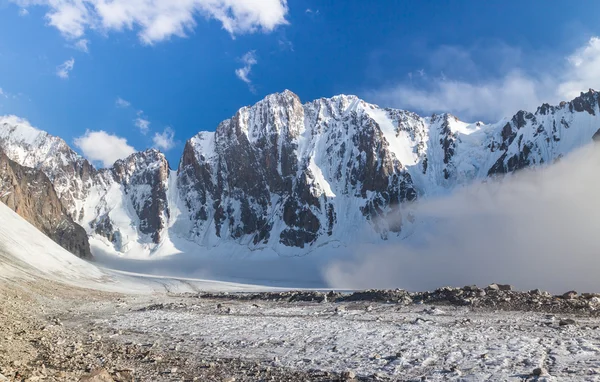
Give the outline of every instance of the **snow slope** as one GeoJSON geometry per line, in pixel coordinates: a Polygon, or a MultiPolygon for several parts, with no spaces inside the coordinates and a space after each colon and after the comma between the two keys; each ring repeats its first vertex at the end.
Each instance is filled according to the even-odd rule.
{"type": "Polygon", "coordinates": [[[195,279],[173,278],[112,271],[102,268],[78,258],[65,250],[47,237],[3,204],[0,203],[0,258],[0,282],[12,282],[16,280],[34,280],[38,278],[42,278],[78,287],[127,293],[180,292],[214,291],[238,291],[273,290],[274,288],[195,279]]]}

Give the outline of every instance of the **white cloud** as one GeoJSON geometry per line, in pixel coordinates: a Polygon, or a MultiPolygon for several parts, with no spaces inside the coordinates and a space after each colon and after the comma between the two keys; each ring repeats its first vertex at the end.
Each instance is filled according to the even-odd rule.
{"type": "Polygon", "coordinates": [[[268,32],[280,25],[287,24],[286,16],[288,11],[287,0],[115,0],[10,0],[22,6],[40,5],[49,8],[46,16],[49,24],[55,27],[67,38],[80,39],[89,28],[107,31],[138,30],[139,39],[146,44],[151,44],[168,39],[173,36],[185,37],[195,27],[197,15],[218,20],[224,29],[232,35],[262,31],[268,32]]]}
{"type": "Polygon", "coordinates": [[[74,140],[75,146],[79,148],[84,156],[90,160],[95,162],[99,162],[105,167],[109,167],[116,161],[127,157],[135,152],[134,148],[127,144],[127,139],[109,134],[104,131],[91,131],[87,130],[83,136],[79,137],[74,140]]]}
{"type": "Polygon", "coordinates": [[[541,288],[557,293],[567,290],[598,290],[600,286],[597,271],[600,261],[597,255],[600,244],[600,214],[596,213],[600,205],[600,182],[596,176],[600,163],[600,145],[595,144],[584,147],[545,169],[525,170],[501,181],[489,181],[462,188],[447,196],[420,201],[407,207],[419,223],[406,240],[374,245],[355,245],[356,258],[337,261],[326,272],[331,287],[354,289],[379,288],[402,288],[410,290],[430,290],[446,285],[487,285],[493,282],[509,283],[522,290],[541,288]]]}
{"type": "Polygon", "coordinates": [[[283,39],[279,39],[278,42],[280,49],[283,51],[290,50],[288,51],[294,52],[294,47],[293,43],[285,38],[281,38],[283,39]]]}
{"type": "Polygon", "coordinates": [[[4,92],[2,88],[0,88],[0,96],[3,97],[8,98],[8,95],[4,92]]]}
{"type": "MultiPolygon", "coordinates": [[[[600,38],[594,37],[568,57],[552,62],[547,61],[528,71],[519,67],[506,68],[501,76],[479,80],[470,80],[450,78],[442,73],[438,76],[430,76],[422,70],[417,71],[419,77],[409,74],[407,82],[402,82],[392,86],[367,92],[368,98],[385,106],[400,107],[425,113],[442,112],[451,112],[462,118],[469,119],[484,119],[488,121],[494,121],[502,117],[511,116],[520,109],[534,110],[544,102],[555,104],[564,100],[569,100],[590,88],[600,89],[600,38]]],[[[462,51],[466,65],[472,73],[476,68],[469,52],[462,51]]]]}
{"type": "Polygon", "coordinates": [[[600,38],[593,36],[586,45],[579,49],[567,59],[569,69],[563,79],[558,88],[558,93],[568,99],[579,95],[580,92],[591,88],[600,89],[600,38]]]}
{"type": "Polygon", "coordinates": [[[74,67],[75,61],[73,57],[57,67],[57,73],[56,71],[57,76],[58,76],[63,79],[68,79],[69,77],[70,72],[72,71],[74,67]]]}
{"type": "Polygon", "coordinates": [[[240,59],[244,65],[242,68],[236,69],[235,73],[238,78],[244,82],[249,85],[250,89],[253,91],[252,82],[249,78],[249,74],[250,74],[253,66],[257,64],[256,54],[255,51],[249,51],[240,59]]]}
{"type": "Polygon", "coordinates": [[[131,106],[131,103],[128,101],[120,97],[118,97],[115,102],[117,107],[123,108],[127,108],[131,106]]]}
{"type": "Polygon", "coordinates": [[[164,151],[167,151],[174,147],[175,143],[174,139],[175,133],[172,128],[166,127],[162,133],[155,133],[153,140],[155,147],[164,151]]]}
{"type": "Polygon", "coordinates": [[[427,90],[410,85],[401,85],[373,94],[378,102],[397,105],[407,109],[423,111],[428,113],[435,112],[451,112],[461,117],[468,118],[490,118],[494,120],[513,114],[520,109],[535,109],[543,103],[539,91],[543,86],[535,79],[529,77],[518,71],[514,71],[497,80],[492,80],[482,83],[473,83],[439,78],[431,80],[434,84],[427,90]]]}
{"type": "Polygon", "coordinates": [[[89,51],[89,40],[85,39],[81,39],[77,41],[76,41],[74,45],[73,46],[74,48],[83,52],[88,53],[89,51]]]}
{"type": "Polygon", "coordinates": [[[146,135],[148,133],[150,124],[150,121],[144,118],[140,117],[137,117],[134,122],[135,126],[139,128],[140,132],[144,135],[146,135]]]}
{"type": "MultiPolygon", "coordinates": [[[[137,116],[134,120],[134,124],[139,130],[144,136],[149,132],[150,122],[144,115],[143,110],[136,111],[137,116]]],[[[115,102],[116,106],[120,108],[130,108],[132,103],[120,97],[118,97],[115,102]]]]}
{"type": "Polygon", "coordinates": [[[19,16],[25,17],[25,16],[29,15],[29,11],[25,8],[21,8],[19,11],[19,16]]]}

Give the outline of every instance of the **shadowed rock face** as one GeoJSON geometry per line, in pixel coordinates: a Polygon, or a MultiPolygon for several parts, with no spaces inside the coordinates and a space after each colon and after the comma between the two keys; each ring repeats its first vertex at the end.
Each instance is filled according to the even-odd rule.
{"type": "MultiPolygon", "coordinates": [[[[488,176],[510,173],[532,166],[544,163],[542,154],[548,151],[561,142],[561,130],[572,129],[584,129],[592,125],[592,121],[596,116],[600,101],[600,93],[590,89],[587,93],[582,93],[570,102],[563,102],[558,106],[552,106],[545,104],[538,108],[535,114],[523,111],[519,111],[503,128],[500,139],[495,145],[503,152],[496,162],[492,165],[488,172],[488,176]],[[572,120],[573,116],[578,114],[586,117],[576,122],[572,120]]],[[[582,144],[593,140],[597,141],[599,136],[597,131],[581,138],[582,144]]],[[[555,157],[547,159],[553,160],[560,159],[561,153],[555,157]]]]}
{"type": "Polygon", "coordinates": [[[321,238],[332,236],[338,224],[339,214],[366,217],[383,236],[390,232],[400,232],[401,218],[397,205],[405,201],[417,198],[410,175],[392,153],[377,121],[361,109],[351,110],[352,103],[363,102],[354,97],[341,96],[330,100],[323,99],[303,105],[295,94],[288,91],[269,96],[254,106],[241,109],[233,118],[220,124],[214,134],[202,133],[187,142],[178,173],[179,192],[194,221],[194,236],[203,237],[213,229],[217,237],[243,240],[252,245],[279,243],[289,247],[306,248],[321,238]],[[380,224],[380,219],[391,215],[398,224],[388,227],[380,224]],[[357,200],[358,204],[351,206],[350,200],[357,200]]]}
{"type": "Polygon", "coordinates": [[[56,192],[67,212],[73,220],[79,221],[81,217],[81,212],[78,208],[80,201],[88,197],[92,181],[97,174],[97,170],[85,159],[72,150],[63,139],[52,136],[45,132],[37,130],[18,119],[9,123],[0,121],[0,148],[10,159],[23,166],[40,170],[47,176],[52,183],[56,192]]]}
{"type": "Polygon", "coordinates": [[[166,191],[169,173],[168,163],[164,155],[157,150],[147,150],[147,151],[134,154],[123,160],[117,161],[110,170],[115,181],[123,186],[124,191],[131,203],[139,219],[139,230],[144,234],[149,235],[154,243],[158,244],[167,219],[169,214],[166,191]]]}
{"type": "Polygon", "coordinates": [[[49,179],[42,171],[24,167],[10,160],[4,153],[0,152],[0,200],[49,237],[64,248],[77,256],[86,259],[92,259],[87,235],[84,229],[73,221],[68,214],[49,179]]]}

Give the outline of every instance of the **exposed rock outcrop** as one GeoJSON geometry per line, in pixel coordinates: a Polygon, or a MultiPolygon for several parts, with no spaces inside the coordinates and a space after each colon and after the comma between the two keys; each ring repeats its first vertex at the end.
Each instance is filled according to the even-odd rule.
{"type": "Polygon", "coordinates": [[[64,248],[79,257],[86,259],[92,259],[88,237],[85,230],[71,219],[55,191],[52,183],[42,171],[24,167],[9,159],[4,153],[0,152],[0,200],[49,237],[64,248]]]}

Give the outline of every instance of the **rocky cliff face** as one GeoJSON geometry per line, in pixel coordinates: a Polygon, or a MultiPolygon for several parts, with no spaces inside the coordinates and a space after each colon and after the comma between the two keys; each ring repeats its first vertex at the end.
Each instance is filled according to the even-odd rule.
{"type": "Polygon", "coordinates": [[[169,211],[167,203],[167,184],[169,172],[169,165],[164,155],[156,150],[148,150],[148,151],[134,154],[124,160],[120,160],[115,163],[111,170],[114,181],[122,187],[139,219],[138,227],[141,233],[150,236],[154,244],[160,243],[161,235],[169,215],[169,211]]]}
{"type": "Polygon", "coordinates": [[[86,231],[71,219],[55,191],[51,182],[42,171],[24,167],[9,159],[5,154],[0,151],[0,201],[16,212],[26,220],[68,251],[84,259],[92,259],[88,237],[86,231]]]}
{"type": "Polygon", "coordinates": [[[241,108],[231,119],[223,121],[214,132],[201,132],[187,142],[177,171],[170,170],[165,157],[155,149],[137,153],[107,169],[96,170],[58,138],[50,136],[13,117],[0,119],[0,146],[13,161],[43,171],[49,178],[67,212],[104,248],[127,254],[176,253],[178,240],[205,248],[234,243],[246,251],[269,248],[279,253],[302,255],[319,246],[350,241],[357,232],[368,226],[375,235],[383,239],[398,235],[412,218],[402,212],[400,206],[415,200],[449,192],[457,186],[528,167],[551,163],[600,135],[599,94],[592,90],[557,106],[543,105],[534,113],[522,111],[495,124],[466,123],[449,114],[422,117],[409,111],[381,108],[354,97],[344,95],[302,103],[296,95],[288,91],[268,96],[253,106],[241,108]]]}
{"type": "Polygon", "coordinates": [[[67,212],[75,220],[79,220],[82,205],[81,201],[89,195],[90,180],[96,175],[96,171],[90,163],[72,150],[65,141],[30,126],[28,122],[13,116],[0,117],[0,149],[12,160],[23,166],[40,170],[47,175],[54,186],[55,190],[67,212]]]}
{"type": "Polygon", "coordinates": [[[568,102],[563,102],[559,106],[541,105],[534,114],[520,110],[510,121],[503,125],[499,135],[495,136],[488,145],[491,151],[500,151],[501,155],[489,170],[488,175],[503,174],[516,171],[531,166],[551,163],[578,147],[595,139],[599,136],[598,118],[600,98],[600,93],[591,90],[568,102]]]}
{"type": "Polygon", "coordinates": [[[187,142],[178,172],[178,183],[181,196],[194,223],[192,237],[237,240],[251,246],[278,245],[289,247],[306,248],[320,239],[327,240],[344,227],[347,219],[371,220],[375,229],[383,236],[400,230],[402,218],[398,208],[399,203],[417,198],[410,175],[392,152],[376,119],[366,111],[369,106],[355,97],[340,96],[303,105],[294,93],[285,92],[270,96],[252,107],[243,108],[231,119],[220,124],[214,133],[201,133],[187,142]],[[384,223],[391,214],[396,224],[391,226],[384,223]]]}
{"type": "Polygon", "coordinates": [[[169,171],[168,164],[163,154],[155,150],[137,153],[123,160],[117,161],[111,168],[98,170],[74,151],[62,140],[30,126],[28,122],[15,117],[0,117],[0,149],[6,152],[7,157],[23,166],[27,166],[39,171],[47,176],[68,216],[84,228],[88,235],[96,237],[118,252],[126,252],[133,241],[152,246],[159,243],[167,220],[169,211],[166,198],[167,183],[169,171]]]}

